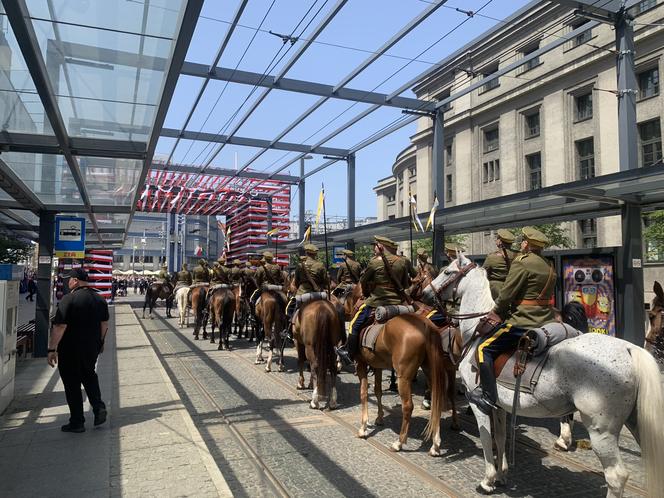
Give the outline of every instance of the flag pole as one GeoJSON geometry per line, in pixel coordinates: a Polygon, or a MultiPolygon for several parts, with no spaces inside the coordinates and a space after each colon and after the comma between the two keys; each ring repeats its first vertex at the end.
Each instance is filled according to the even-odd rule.
{"type": "Polygon", "coordinates": [[[326,274],[328,275],[327,279],[328,283],[327,289],[328,293],[328,299],[331,299],[331,295],[329,275],[328,250],[327,228],[326,223],[326,211],[325,202],[324,185],[322,182],[322,200],[323,198],[322,207],[323,213],[324,235],[325,257],[325,264],[326,274]]]}
{"type": "Polygon", "coordinates": [[[411,201],[412,199],[412,194],[410,190],[408,192],[408,201],[410,218],[409,223],[409,233],[410,255],[410,261],[413,262],[413,236],[412,232],[414,220],[413,205],[411,201]]]}
{"type": "Polygon", "coordinates": [[[278,264],[278,233],[279,232],[275,233],[275,259],[277,266],[278,264]]]}

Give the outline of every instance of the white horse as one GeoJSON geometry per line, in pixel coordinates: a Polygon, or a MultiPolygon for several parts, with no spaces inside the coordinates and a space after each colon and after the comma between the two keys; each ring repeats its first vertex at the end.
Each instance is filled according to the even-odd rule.
{"type": "MultiPolygon", "coordinates": [[[[620,339],[593,333],[589,333],[564,341],[550,349],[549,357],[533,394],[521,393],[518,415],[537,418],[559,418],[576,410],[580,412],[582,420],[589,433],[593,449],[602,464],[608,488],[607,497],[621,497],[629,474],[623,465],[619,451],[618,439],[622,426],[626,425],[640,445],[646,469],[648,496],[664,496],[664,432],[661,427],[661,416],[664,411],[664,399],[659,370],[654,359],[642,348],[620,339]]],[[[485,269],[478,267],[471,269],[462,277],[459,270],[473,263],[461,253],[431,284],[441,299],[451,299],[454,293],[461,299],[459,314],[486,313],[494,306],[485,269]]],[[[511,411],[514,391],[498,384],[498,403],[501,409],[494,411],[494,437],[498,454],[494,464],[490,419],[471,404],[478,425],[485,461],[485,475],[479,486],[486,492],[492,492],[497,484],[504,484],[508,467],[505,452],[506,430],[506,411],[511,411]]],[[[477,387],[476,375],[470,362],[481,339],[473,339],[468,352],[460,364],[459,371],[466,388],[471,391],[477,387]]],[[[478,323],[479,317],[460,321],[464,344],[468,344],[478,323]]],[[[430,285],[425,292],[424,299],[430,302],[434,295],[430,285]]]]}
{"type": "Polygon", "coordinates": [[[179,313],[179,327],[184,329],[185,325],[185,319],[186,321],[186,326],[189,327],[189,312],[188,301],[189,287],[180,287],[175,294],[175,298],[177,305],[179,313]]]}

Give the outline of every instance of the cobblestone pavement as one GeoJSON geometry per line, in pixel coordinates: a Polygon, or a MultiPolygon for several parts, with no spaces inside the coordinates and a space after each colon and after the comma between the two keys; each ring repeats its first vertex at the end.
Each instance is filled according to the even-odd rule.
{"type": "MultiPolygon", "coordinates": [[[[373,431],[367,441],[354,437],[359,421],[359,390],[357,378],[349,372],[342,373],[338,382],[340,407],[332,412],[310,410],[303,396],[311,391],[296,391],[296,355],[292,348],[286,350],[286,373],[264,373],[262,365],[253,365],[255,346],[245,340],[232,340],[233,352],[222,352],[207,341],[193,341],[192,328],[178,329],[176,319],[140,320],[234,495],[241,496],[264,496],[276,493],[257,465],[264,465],[290,496],[426,496],[435,495],[474,496],[484,468],[477,428],[462,396],[456,398],[462,415],[462,432],[450,431],[450,415],[445,413],[442,426],[443,456],[436,459],[427,455],[430,444],[420,439],[429,413],[420,409],[423,381],[421,377],[414,386],[415,406],[408,444],[400,454],[390,453],[386,448],[398,438],[401,416],[398,395],[387,391],[388,379],[384,380],[384,405],[388,408],[384,427],[370,427],[373,431]],[[249,452],[229,432],[232,426],[251,447],[249,452]],[[206,395],[197,383],[205,387],[206,395]]],[[[592,451],[580,448],[566,454],[552,450],[558,431],[558,421],[520,419],[519,442],[516,453],[517,468],[510,472],[508,485],[497,496],[605,496],[606,489],[599,462],[592,451]]],[[[638,446],[626,431],[621,437],[622,455],[631,476],[625,496],[643,496],[643,474],[638,446]]],[[[583,427],[579,421],[573,429],[576,439],[588,439],[583,427]]],[[[370,398],[370,421],[375,417],[375,399],[370,398]]]]}

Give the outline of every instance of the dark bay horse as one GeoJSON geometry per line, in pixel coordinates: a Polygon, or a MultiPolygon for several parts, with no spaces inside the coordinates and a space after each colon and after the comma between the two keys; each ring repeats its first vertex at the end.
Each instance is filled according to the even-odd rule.
{"type": "Polygon", "coordinates": [[[164,299],[166,303],[166,318],[172,318],[171,311],[173,306],[174,298],[173,292],[174,286],[172,283],[154,282],[148,286],[145,296],[143,308],[143,318],[145,318],[145,311],[146,307],[149,307],[149,317],[153,319],[153,310],[156,306],[157,299],[164,299]]]}
{"type": "Polygon", "coordinates": [[[207,339],[207,334],[205,329],[204,316],[206,299],[209,286],[205,285],[201,286],[195,286],[190,288],[191,309],[192,309],[194,316],[194,331],[193,333],[195,341],[199,339],[199,333],[201,328],[203,328],[203,339],[207,339]]]}
{"type": "Polygon", "coordinates": [[[307,359],[311,367],[311,374],[310,383],[314,388],[310,405],[312,409],[319,409],[319,399],[327,400],[327,408],[332,409],[336,408],[337,402],[336,379],[338,372],[336,362],[335,346],[345,339],[345,329],[336,306],[328,300],[317,300],[306,304],[301,308],[294,319],[294,330],[293,334],[298,355],[299,378],[297,388],[304,389],[304,363],[307,359]],[[327,371],[330,371],[330,396],[327,396],[327,371]]]}
{"type": "Polygon", "coordinates": [[[256,315],[259,321],[262,325],[264,340],[257,339],[256,359],[255,363],[258,364],[262,362],[262,356],[263,340],[268,342],[269,353],[265,371],[271,373],[271,364],[275,347],[279,351],[278,370],[284,371],[283,358],[283,354],[278,344],[278,339],[282,331],[286,328],[287,322],[285,311],[286,304],[285,297],[280,293],[273,291],[262,291],[260,299],[256,306],[256,315]]]}
{"type": "Polygon", "coordinates": [[[235,299],[235,295],[232,289],[225,289],[216,289],[211,296],[209,305],[210,309],[211,329],[210,342],[215,344],[215,327],[219,329],[220,334],[218,350],[223,350],[224,346],[227,350],[231,350],[229,340],[236,303],[235,299]]]}

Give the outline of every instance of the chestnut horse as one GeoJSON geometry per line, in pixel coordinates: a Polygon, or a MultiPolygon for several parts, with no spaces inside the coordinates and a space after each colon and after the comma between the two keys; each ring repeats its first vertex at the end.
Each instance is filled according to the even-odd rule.
{"type": "Polygon", "coordinates": [[[210,308],[211,328],[210,342],[215,344],[215,326],[219,329],[220,334],[218,350],[223,350],[224,346],[227,350],[231,350],[229,340],[229,336],[231,331],[234,311],[236,306],[235,294],[232,289],[216,289],[212,295],[209,304],[210,308]]]}
{"type": "Polygon", "coordinates": [[[271,364],[275,347],[279,351],[278,370],[284,372],[283,357],[281,349],[278,344],[278,339],[281,333],[286,327],[287,321],[285,313],[285,309],[286,305],[284,296],[274,291],[263,291],[256,306],[256,315],[259,321],[262,325],[263,339],[257,338],[256,358],[255,365],[264,362],[262,357],[263,341],[267,340],[269,349],[268,359],[265,368],[265,372],[271,372],[271,364]]]}
{"type": "Polygon", "coordinates": [[[191,306],[194,316],[194,331],[193,333],[195,341],[199,339],[199,333],[202,326],[203,330],[203,339],[207,339],[207,334],[205,329],[204,318],[205,307],[208,285],[202,286],[191,287],[189,295],[191,299],[191,306]]]}
{"type": "Polygon", "coordinates": [[[432,439],[433,444],[429,452],[430,456],[439,456],[441,440],[440,433],[440,420],[442,411],[446,408],[447,402],[446,396],[448,383],[446,363],[448,359],[443,351],[439,333],[433,324],[426,318],[414,313],[396,316],[387,322],[378,336],[373,351],[361,346],[357,359],[357,374],[360,381],[361,421],[358,436],[362,438],[367,437],[368,411],[368,366],[373,369],[375,377],[375,391],[378,408],[378,414],[374,425],[382,425],[384,413],[382,403],[382,369],[395,368],[398,379],[398,390],[402,403],[402,422],[399,439],[392,444],[391,449],[399,452],[407,441],[409,428],[413,407],[411,387],[412,381],[421,366],[430,381],[432,393],[430,418],[424,433],[425,437],[432,439]]]}
{"type": "Polygon", "coordinates": [[[345,339],[345,329],[338,310],[333,303],[327,300],[316,300],[302,306],[294,319],[293,330],[293,336],[298,355],[298,362],[299,376],[297,388],[304,389],[304,376],[303,372],[305,360],[309,361],[311,368],[310,386],[314,386],[310,408],[319,409],[319,399],[327,400],[327,408],[332,409],[336,408],[337,402],[336,379],[338,373],[334,348],[338,344],[345,339]],[[327,373],[329,369],[330,375],[330,396],[327,395],[327,373]]]}

